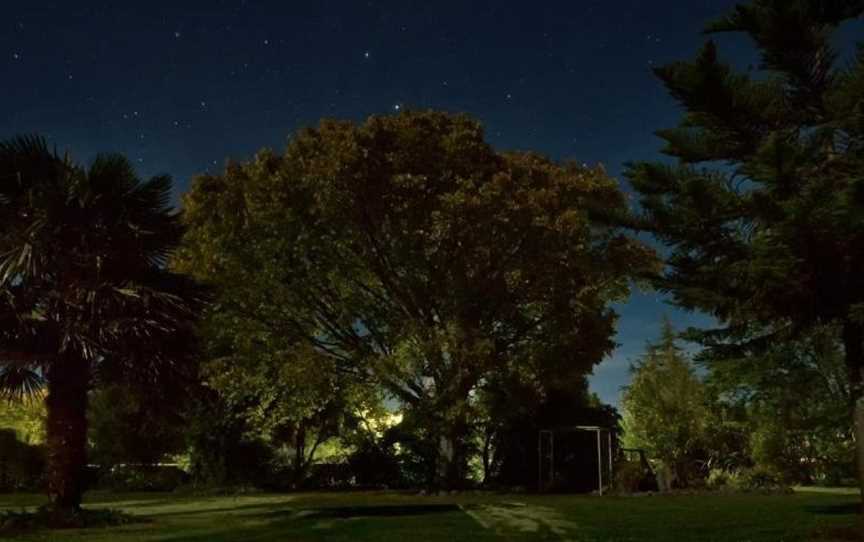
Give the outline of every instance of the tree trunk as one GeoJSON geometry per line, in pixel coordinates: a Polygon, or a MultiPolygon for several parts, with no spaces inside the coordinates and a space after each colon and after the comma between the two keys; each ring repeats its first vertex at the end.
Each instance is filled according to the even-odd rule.
{"type": "Polygon", "coordinates": [[[438,485],[436,489],[453,490],[464,489],[467,476],[465,468],[467,459],[466,440],[468,433],[467,421],[460,415],[457,419],[448,423],[439,441],[438,464],[438,485]]]}
{"type": "Polygon", "coordinates": [[[294,488],[299,489],[303,482],[305,477],[305,466],[306,430],[305,422],[300,422],[297,431],[295,439],[294,477],[294,488]]]}
{"type": "Polygon", "coordinates": [[[491,476],[492,462],[492,441],[494,434],[494,430],[487,428],[484,438],[484,442],[482,454],[483,470],[483,477],[482,484],[484,487],[488,485],[491,476]]]}
{"type": "Polygon", "coordinates": [[[47,373],[48,393],[46,398],[47,416],[46,430],[47,436],[47,466],[46,470],[51,510],[59,516],[73,516],[79,511],[84,487],[86,462],[87,414],[88,391],[90,375],[87,361],[73,355],[65,355],[54,361],[47,373]]]}
{"type": "MultiPolygon", "coordinates": [[[[858,398],[855,413],[855,422],[856,444],[859,482],[862,499],[864,503],[864,396],[858,398]]],[[[864,513],[864,506],[862,506],[862,513],[864,513]]]]}
{"type": "Polygon", "coordinates": [[[856,456],[859,485],[863,502],[864,500],[864,326],[856,323],[846,322],[843,328],[843,338],[846,364],[850,382],[850,396],[852,407],[856,446],[856,456]]]}

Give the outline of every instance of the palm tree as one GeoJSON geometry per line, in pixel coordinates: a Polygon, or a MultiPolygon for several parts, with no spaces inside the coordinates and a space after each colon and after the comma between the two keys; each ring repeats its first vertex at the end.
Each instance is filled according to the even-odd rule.
{"type": "Polygon", "coordinates": [[[80,509],[86,460],[87,409],[88,391],[102,381],[123,379],[143,384],[157,384],[165,376],[181,368],[188,358],[189,331],[201,297],[194,285],[166,269],[167,259],[180,240],[183,231],[177,214],[170,207],[172,179],[164,175],[141,182],[126,158],[118,155],[99,155],[89,168],[83,168],[49,150],[43,138],[21,137],[0,143],[0,391],[8,395],[28,394],[45,386],[47,411],[48,489],[52,512],[75,515],[80,509]]]}

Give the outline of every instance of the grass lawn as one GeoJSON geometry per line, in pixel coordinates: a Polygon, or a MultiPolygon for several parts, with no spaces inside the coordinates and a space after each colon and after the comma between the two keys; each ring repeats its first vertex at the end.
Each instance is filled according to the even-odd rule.
{"type": "MultiPolygon", "coordinates": [[[[90,494],[87,506],[121,509],[142,518],[142,522],[115,528],[30,533],[2,540],[131,542],[136,541],[216,542],[221,541],[494,541],[731,541],[856,540],[853,534],[864,529],[857,514],[858,496],[852,492],[803,492],[787,496],[684,496],[612,497],[477,494],[442,497],[427,497],[386,492],[358,493],[262,494],[233,497],[199,497],[168,494],[90,494]]],[[[0,495],[0,508],[15,510],[43,503],[43,497],[31,495],[0,495]]]]}

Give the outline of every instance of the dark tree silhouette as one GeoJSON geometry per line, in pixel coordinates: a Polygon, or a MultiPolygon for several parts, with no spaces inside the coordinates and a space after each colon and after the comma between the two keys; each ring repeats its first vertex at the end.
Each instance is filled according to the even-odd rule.
{"type": "Polygon", "coordinates": [[[741,33],[754,40],[762,59],[755,73],[742,73],[719,61],[716,45],[709,41],[694,61],[677,63],[657,69],[656,73],[686,112],[678,127],[658,132],[666,142],[665,153],[678,159],[678,164],[642,163],[630,165],[628,175],[640,195],[645,218],[639,227],[650,230],[672,247],[666,273],[660,283],[681,306],[706,310],[728,325],[724,330],[701,336],[713,348],[764,348],[780,338],[824,324],[836,324],[842,331],[853,410],[857,403],[859,471],[864,495],[864,277],[864,48],[849,62],[841,62],[831,45],[837,26],[864,15],[864,2],[857,0],[759,0],[738,7],[728,16],[710,25],[707,31],[741,33]]]}
{"type": "Polygon", "coordinates": [[[86,462],[87,408],[88,389],[105,380],[124,380],[142,385],[155,384],[182,367],[191,320],[200,297],[191,283],[165,269],[166,260],[183,233],[179,218],[170,208],[171,178],[163,176],[140,182],[127,159],[117,155],[101,155],[86,169],[49,150],[44,140],[31,136],[0,142],[0,388],[7,394],[28,393],[47,385],[47,480],[52,512],[59,517],[74,517],[80,507],[86,462]]]}

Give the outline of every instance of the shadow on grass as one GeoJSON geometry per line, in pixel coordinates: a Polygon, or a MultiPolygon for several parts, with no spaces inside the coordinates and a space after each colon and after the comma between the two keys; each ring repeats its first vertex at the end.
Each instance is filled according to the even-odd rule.
{"type": "Polygon", "coordinates": [[[461,511],[457,505],[449,504],[421,504],[419,505],[398,505],[364,506],[326,507],[308,510],[302,517],[312,519],[345,519],[361,517],[387,517],[414,516],[455,512],[461,511]]]}
{"type": "Polygon", "coordinates": [[[859,542],[864,541],[864,533],[862,533],[862,527],[827,527],[814,531],[809,539],[813,542],[859,542]]]}
{"type": "MultiPolygon", "coordinates": [[[[258,510],[270,510],[279,509],[272,512],[275,514],[289,514],[293,513],[293,509],[283,503],[258,503],[260,504],[235,505],[224,507],[211,507],[213,508],[202,507],[198,509],[185,509],[173,510],[164,512],[152,511],[146,515],[156,517],[185,516],[206,515],[206,514],[233,513],[246,514],[258,510]]],[[[268,515],[267,511],[260,514],[253,514],[256,516],[268,515]]]]}
{"type": "Polygon", "coordinates": [[[150,519],[142,516],[132,515],[116,509],[84,508],[74,511],[62,511],[54,510],[48,507],[41,507],[34,511],[3,511],[0,515],[0,534],[17,534],[46,529],[54,530],[63,529],[104,528],[136,524],[151,523],[150,519]]]}
{"type": "Polygon", "coordinates": [[[256,519],[275,521],[281,520],[302,521],[337,520],[360,518],[402,517],[461,512],[459,505],[445,504],[433,504],[421,505],[386,505],[332,506],[312,508],[305,508],[298,510],[287,508],[249,515],[256,519]]]}
{"type": "Polygon", "coordinates": [[[827,515],[831,516],[838,515],[858,515],[862,513],[862,505],[859,503],[835,503],[837,504],[819,505],[817,506],[813,505],[805,507],[806,511],[812,514],[819,515],[827,515]]]}
{"type": "MultiPolygon", "coordinates": [[[[164,542],[232,542],[242,540],[248,542],[265,542],[288,540],[303,540],[309,542],[326,542],[332,540],[373,541],[383,541],[393,534],[385,524],[354,523],[352,519],[403,519],[410,522],[412,517],[426,524],[438,521],[429,515],[461,513],[459,506],[450,504],[418,504],[414,505],[372,505],[305,507],[300,509],[284,508],[245,515],[244,519],[253,523],[235,525],[225,528],[205,528],[207,532],[184,533],[164,538],[164,542]]],[[[442,529],[442,533],[434,535],[436,540],[474,540],[468,532],[451,532],[446,525],[437,525],[436,529],[442,529]]],[[[417,523],[388,524],[396,530],[398,540],[405,540],[405,528],[417,523]]],[[[417,530],[417,540],[424,540],[424,531],[417,530]]],[[[465,516],[470,528],[474,528],[474,523],[465,516]]]]}

